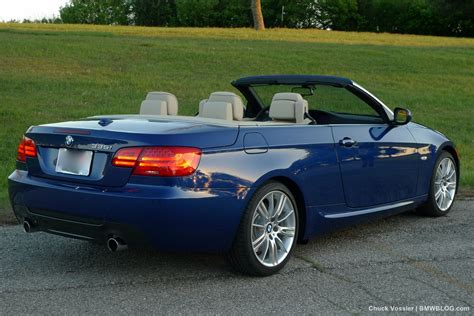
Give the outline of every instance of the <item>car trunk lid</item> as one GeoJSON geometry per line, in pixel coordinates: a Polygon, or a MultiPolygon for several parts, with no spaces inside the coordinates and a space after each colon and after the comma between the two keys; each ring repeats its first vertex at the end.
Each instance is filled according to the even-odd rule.
{"type": "Polygon", "coordinates": [[[115,152],[121,148],[127,147],[150,146],[177,146],[196,147],[202,149],[230,146],[235,142],[238,134],[238,126],[200,121],[193,118],[180,120],[172,120],[130,116],[123,116],[119,117],[96,117],[83,120],[35,126],[29,129],[26,135],[35,141],[39,157],[27,159],[29,173],[33,176],[62,180],[73,183],[115,187],[125,185],[132,174],[132,169],[112,166],[111,160],[115,152]],[[58,156],[61,151],[63,155],[87,152],[87,155],[79,156],[78,161],[82,159],[91,159],[84,162],[89,167],[87,176],[68,173],[62,169],[58,170],[58,156]]]}

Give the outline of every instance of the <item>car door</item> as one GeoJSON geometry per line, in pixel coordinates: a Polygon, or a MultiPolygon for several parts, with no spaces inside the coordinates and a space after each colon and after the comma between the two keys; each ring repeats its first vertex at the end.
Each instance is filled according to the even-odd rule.
{"type": "Polygon", "coordinates": [[[419,162],[415,140],[405,125],[396,126],[387,122],[387,118],[380,114],[381,109],[377,109],[375,105],[367,102],[350,90],[345,88],[326,86],[321,86],[316,89],[311,103],[315,103],[321,119],[331,126],[337,152],[346,203],[349,208],[365,208],[407,199],[415,196],[418,176],[418,166],[419,162]]]}
{"type": "Polygon", "coordinates": [[[336,144],[346,202],[349,207],[355,208],[368,207],[408,199],[416,195],[416,187],[418,176],[418,157],[414,139],[405,126],[390,126],[382,124],[349,124],[331,126],[336,144]]]}

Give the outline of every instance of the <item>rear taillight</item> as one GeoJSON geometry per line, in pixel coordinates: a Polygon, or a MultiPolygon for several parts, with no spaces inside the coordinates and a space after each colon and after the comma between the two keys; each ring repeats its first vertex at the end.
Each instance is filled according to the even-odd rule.
{"type": "Polygon", "coordinates": [[[112,161],[112,165],[119,167],[135,167],[137,161],[140,154],[142,150],[142,148],[136,147],[132,148],[124,148],[119,150],[115,155],[112,161]]]}
{"type": "Polygon", "coordinates": [[[23,137],[18,147],[17,154],[17,160],[20,161],[24,162],[26,161],[26,157],[37,157],[36,145],[34,141],[31,139],[27,137],[23,136],[23,137]]]}
{"type": "Polygon", "coordinates": [[[186,176],[194,173],[199,163],[201,155],[201,151],[197,148],[181,147],[145,147],[142,151],[134,170],[134,174],[139,175],[175,176],[186,176]]]}
{"type": "Polygon", "coordinates": [[[188,176],[195,172],[199,164],[201,155],[201,149],[190,147],[159,147],[133,147],[120,149],[115,155],[112,161],[112,165],[119,167],[125,167],[134,168],[133,173],[135,175],[171,177],[176,176],[188,176]]]}

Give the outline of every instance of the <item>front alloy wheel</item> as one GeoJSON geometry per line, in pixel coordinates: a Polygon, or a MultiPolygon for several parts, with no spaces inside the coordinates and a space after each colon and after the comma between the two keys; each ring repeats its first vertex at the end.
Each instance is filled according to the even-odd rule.
{"type": "Polygon", "coordinates": [[[436,204],[441,211],[445,211],[449,209],[453,202],[456,191],[457,179],[456,171],[456,167],[454,163],[451,158],[445,156],[440,162],[437,169],[435,177],[434,187],[436,204]]]}
{"type": "Polygon", "coordinates": [[[453,204],[457,189],[458,173],[458,167],[452,155],[448,151],[443,151],[437,159],[433,173],[428,196],[427,202],[419,208],[420,213],[430,216],[437,217],[446,215],[450,210],[453,204]]]}
{"type": "Polygon", "coordinates": [[[249,203],[241,223],[235,240],[231,250],[227,255],[228,260],[235,270],[245,274],[259,276],[264,276],[272,274],[282,269],[289,259],[296,242],[298,227],[298,214],[297,205],[291,192],[287,187],[278,182],[269,182],[259,189],[249,203]]]}

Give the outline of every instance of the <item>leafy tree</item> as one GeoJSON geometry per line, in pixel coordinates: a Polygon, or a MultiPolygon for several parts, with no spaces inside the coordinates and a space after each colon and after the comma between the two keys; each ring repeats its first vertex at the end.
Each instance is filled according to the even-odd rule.
{"type": "Polygon", "coordinates": [[[359,0],[358,7],[361,18],[359,26],[359,30],[368,31],[374,31],[400,33],[415,33],[424,34],[428,32],[427,28],[432,18],[432,13],[426,0],[400,0],[396,1],[390,0],[377,0],[375,1],[359,0]]]}
{"type": "Polygon", "coordinates": [[[358,0],[318,0],[316,4],[317,19],[321,27],[327,29],[354,31],[359,29],[362,18],[358,10],[358,0]]]}
{"type": "Polygon", "coordinates": [[[474,0],[317,0],[316,21],[324,28],[329,28],[337,30],[381,32],[439,35],[454,36],[474,36],[474,0]]]}
{"type": "Polygon", "coordinates": [[[252,17],[250,9],[250,4],[249,0],[178,0],[177,5],[178,25],[183,26],[205,27],[209,26],[216,27],[235,27],[252,26],[252,17]]]}
{"type": "Polygon", "coordinates": [[[253,25],[253,20],[252,13],[250,7],[250,2],[247,0],[219,0],[217,4],[213,8],[214,13],[212,26],[225,27],[249,27],[253,25]]]}
{"type": "Polygon", "coordinates": [[[474,0],[432,0],[432,5],[438,19],[437,22],[435,32],[440,35],[450,35],[472,37],[474,36],[474,0]]]}
{"type": "Polygon", "coordinates": [[[136,25],[153,26],[173,26],[177,24],[177,5],[175,0],[132,0],[132,11],[134,16],[133,20],[136,25]]]}
{"type": "Polygon", "coordinates": [[[35,23],[73,23],[104,24],[132,24],[150,26],[227,27],[245,27],[254,26],[258,28],[269,27],[306,28],[328,28],[336,30],[403,33],[474,37],[474,0],[71,0],[59,10],[61,19],[33,21],[35,23]],[[263,24],[263,14],[266,20],[263,24]]]}
{"type": "Polygon", "coordinates": [[[129,24],[131,8],[130,6],[130,2],[126,0],[70,0],[70,2],[63,7],[60,8],[60,14],[61,20],[65,23],[101,24],[122,24],[124,25],[129,24]]]}
{"type": "Polygon", "coordinates": [[[270,27],[306,28],[311,27],[316,27],[316,0],[263,0],[262,5],[265,16],[266,25],[270,27]]]}
{"type": "Polygon", "coordinates": [[[216,15],[214,9],[220,2],[217,0],[179,0],[177,3],[177,14],[179,25],[186,26],[197,27],[216,26],[215,19],[216,15]]]}

